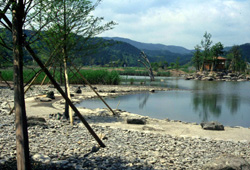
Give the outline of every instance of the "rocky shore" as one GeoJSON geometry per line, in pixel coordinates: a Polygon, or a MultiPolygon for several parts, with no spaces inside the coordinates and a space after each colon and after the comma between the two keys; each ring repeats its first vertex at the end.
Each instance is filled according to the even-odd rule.
{"type": "MultiPolygon", "coordinates": [[[[120,110],[115,110],[118,116],[114,116],[106,109],[94,109],[80,108],[80,111],[91,125],[94,130],[107,146],[104,148],[100,148],[97,143],[77,117],[75,117],[74,126],[70,125],[68,121],[58,116],[57,112],[62,113],[63,101],[55,90],[55,101],[43,103],[39,101],[43,94],[53,89],[53,87],[43,86],[41,87],[34,87],[26,95],[27,100],[26,105],[28,118],[32,116],[40,117],[40,119],[30,118],[28,128],[30,153],[33,169],[129,169],[212,169],[212,166],[223,166],[227,165],[229,160],[230,166],[249,168],[250,156],[250,140],[231,136],[226,139],[214,139],[213,136],[224,136],[223,132],[206,132],[213,137],[196,136],[203,131],[199,125],[167,120],[158,120],[140,116],[120,110]],[[175,126],[186,129],[191,126],[197,128],[197,134],[195,130],[192,135],[186,135],[182,133],[178,134],[175,130],[173,134],[164,133],[168,125],[178,130],[175,126]],[[136,118],[144,118],[146,123],[141,125],[131,125],[126,124],[126,119],[131,117],[136,118]],[[49,111],[40,109],[42,107],[50,108],[49,111]],[[217,165],[220,163],[224,165],[217,165]]],[[[13,91],[3,88],[0,91],[1,96],[0,109],[0,169],[15,169],[15,161],[16,151],[14,115],[9,115],[9,111],[13,103],[13,91]]],[[[102,96],[119,95],[130,93],[136,93],[140,91],[150,91],[167,90],[167,89],[143,87],[105,86],[96,86],[102,96]]],[[[82,94],[73,93],[77,87],[72,87],[72,100],[76,103],[85,98],[92,98],[94,95],[89,88],[82,88],[82,94]]],[[[226,129],[224,130],[229,132],[235,130],[243,131],[247,137],[250,129],[244,128],[226,129]]]]}
{"type": "Polygon", "coordinates": [[[188,80],[192,80],[192,79],[196,80],[200,80],[215,81],[250,81],[250,76],[247,76],[243,74],[238,73],[234,73],[218,72],[198,72],[193,74],[185,75],[185,79],[188,80]]]}

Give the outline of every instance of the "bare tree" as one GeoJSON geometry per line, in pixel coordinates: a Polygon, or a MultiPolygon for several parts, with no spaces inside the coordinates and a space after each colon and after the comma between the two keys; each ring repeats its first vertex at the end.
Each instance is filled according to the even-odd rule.
{"type": "Polygon", "coordinates": [[[154,81],[154,77],[150,61],[148,59],[145,53],[142,51],[140,54],[140,56],[142,60],[137,60],[144,65],[147,70],[150,77],[150,80],[153,81],[154,81]]]}

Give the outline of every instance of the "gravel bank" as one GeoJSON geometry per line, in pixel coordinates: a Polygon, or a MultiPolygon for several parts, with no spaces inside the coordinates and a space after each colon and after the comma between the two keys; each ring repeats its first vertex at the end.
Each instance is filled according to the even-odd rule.
{"type": "MultiPolygon", "coordinates": [[[[100,111],[99,114],[86,118],[91,123],[94,130],[98,135],[103,137],[103,141],[107,147],[99,148],[96,142],[79,120],[76,117],[75,125],[71,126],[66,120],[59,120],[55,117],[49,118],[49,116],[45,116],[46,123],[35,126],[31,126],[28,128],[30,147],[30,154],[34,159],[42,161],[45,166],[53,165],[53,169],[88,169],[180,169],[202,169],[204,165],[220,155],[233,155],[241,157],[248,161],[250,160],[250,145],[249,141],[234,141],[216,140],[200,137],[183,137],[161,133],[155,133],[151,131],[145,131],[133,130],[109,126],[107,124],[99,125],[95,120],[114,120],[123,119],[123,117],[112,117],[109,115],[102,115],[100,111]]],[[[15,140],[14,119],[14,115],[8,115],[9,105],[13,105],[13,92],[6,89],[1,89],[0,91],[2,98],[1,106],[0,133],[0,169],[3,169],[13,162],[15,157],[15,149],[16,145],[15,140]]],[[[37,87],[28,93],[26,97],[33,97],[38,94],[43,92],[49,87],[37,87]]]]}

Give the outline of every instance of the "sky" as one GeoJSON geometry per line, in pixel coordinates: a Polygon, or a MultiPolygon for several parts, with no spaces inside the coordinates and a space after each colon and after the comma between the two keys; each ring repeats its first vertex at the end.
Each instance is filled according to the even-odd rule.
{"type": "Polygon", "coordinates": [[[250,0],[102,0],[93,13],[93,16],[104,17],[104,21],[113,21],[118,24],[114,28],[99,35],[103,37],[119,37],[128,38],[137,41],[147,43],[158,43],[166,45],[173,45],[182,46],[188,49],[194,49],[194,47],[201,42],[206,31],[212,35],[213,44],[220,42],[225,46],[240,45],[246,43],[250,43],[250,0]]]}

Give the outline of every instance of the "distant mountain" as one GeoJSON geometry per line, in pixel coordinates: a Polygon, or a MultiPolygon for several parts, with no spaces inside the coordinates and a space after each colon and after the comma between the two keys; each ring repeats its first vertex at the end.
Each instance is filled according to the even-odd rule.
{"type": "Polygon", "coordinates": [[[122,65],[126,64],[128,66],[140,66],[140,64],[138,61],[140,54],[141,51],[137,48],[127,43],[123,42],[117,42],[113,40],[105,40],[103,41],[107,41],[108,44],[113,44],[108,46],[98,48],[98,49],[95,54],[94,52],[92,55],[85,56],[83,59],[83,63],[88,64],[86,65],[91,65],[91,60],[94,60],[94,63],[98,65],[102,65],[109,64],[112,62],[116,62],[118,65],[122,65]]]}
{"type": "MultiPolygon", "coordinates": [[[[248,62],[250,62],[250,43],[246,43],[246,44],[239,45],[239,46],[241,50],[241,52],[243,59],[247,59],[248,62]]],[[[229,50],[233,47],[226,47],[224,48],[225,54],[226,55],[231,51],[229,50]]]]}
{"type": "Polygon", "coordinates": [[[242,54],[243,58],[246,58],[249,63],[250,61],[250,43],[248,43],[240,45],[240,47],[242,54]]]}
{"type": "Polygon", "coordinates": [[[192,51],[180,46],[168,45],[159,44],[145,43],[139,42],[125,38],[117,37],[103,37],[103,38],[108,40],[112,39],[118,41],[125,42],[130,44],[141,50],[151,50],[164,51],[166,50],[173,53],[184,54],[190,54],[191,52],[192,51]]]}

